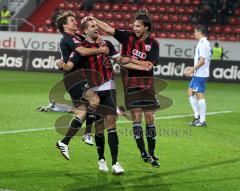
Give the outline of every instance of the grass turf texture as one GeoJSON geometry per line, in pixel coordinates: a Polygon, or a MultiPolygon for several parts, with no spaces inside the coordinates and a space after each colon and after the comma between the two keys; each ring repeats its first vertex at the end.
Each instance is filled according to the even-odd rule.
{"type": "MultiPolygon", "coordinates": [[[[188,123],[193,117],[170,119],[161,119],[156,121],[158,132],[156,154],[160,157],[161,167],[156,169],[141,161],[136,145],[131,134],[131,123],[118,124],[120,144],[119,161],[126,171],[123,176],[114,176],[110,172],[106,174],[98,172],[97,163],[97,155],[95,146],[91,147],[84,144],[79,136],[74,138],[70,144],[71,161],[67,161],[62,157],[54,145],[62,136],[54,130],[48,130],[10,134],[0,134],[0,149],[1,153],[0,168],[0,189],[21,190],[95,190],[201,190],[240,190],[240,184],[240,127],[239,110],[240,104],[239,100],[240,90],[239,84],[214,83],[209,82],[207,88],[207,112],[228,110],[233,112],[207,116],[208,128],[189,128],[188,123]]],[[[0,132],[27,129],[49,128],[54,126],[55,120],[62,115],[58,113],[44,113],[36,111],[37,107],[48,103],[48,93],[55,82],[62,78],[62,74],[28,72],[0,71],[0,97],[1,103],[0,132]]],[[[167,109],[157,112],[156,117],[188,114],[192,113],[186,94],[188,81],[168,81],[168,87],[161,93],[173,100],[173,105],[167,109]]],[[[111,160],[106,136],[105,150],[107,163],[110,169],[111,160]]],[[[120,100],[122,91],[118,91],[120,100]]]]}

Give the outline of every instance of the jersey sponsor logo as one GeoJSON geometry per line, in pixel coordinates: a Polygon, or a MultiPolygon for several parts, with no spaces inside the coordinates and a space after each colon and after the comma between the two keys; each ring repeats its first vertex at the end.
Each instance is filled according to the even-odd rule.
{"type": "Polygon", "coordinates": [[[56,70],[58,69],[57,64],[60,60],[61,59],[56,59],[55,56],[50,56],[47,58],[34,58],[32,61],[32,67],[35,69],[56,69],[56,70]]]}
{"type": "Polygon", "coordinates": [[[233,65],[232,64],[231,68],[216,68],[212,71],[214,72],[212,73],[214,78],[218,79],[222,79],[233,80],[240,79],[240,71],[238,67],[239,66],[233,65]]]}
{"type": "Polygon", "coordinates": [[[145,45],[145,47],[146,51],[150,51],[151,49],[151,45],[145,45]]]}
{"type": "Polygon", "coordinates": [[[3,56],[0,56],[0,67],[16,68],[21,68],[23,65],[23,57],[10,57],[6,54],[3,54],[3,56]]]}
{"type": "Polygon", "coordinates": [[[136,49],[135,48],[132,52],[132,54],[136,57],[143,59],[146,59],[147,56],[146,53],[141,52],[136,49]]]}

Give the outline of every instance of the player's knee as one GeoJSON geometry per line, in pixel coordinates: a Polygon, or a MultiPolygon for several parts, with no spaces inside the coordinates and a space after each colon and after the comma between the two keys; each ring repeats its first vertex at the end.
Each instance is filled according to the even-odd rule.
{"type": "Polygon", "coordinates": [[[100,101],[100,99],[98,95],[96,95],[92,97],[91,102],[90,100],[91,105],[97,105],[95,106],[99,105],[100,101]]]}
{"type": "Polygon", "coordinates": [[[147,124],[153,124],[154,122],[154,115],[145,115],[145,120],[147,124]]]}
{"type": "Polygon", "coordinates": [[[132,112],[132,117],[134,122],[141,122],[142,120],[142,113],[137,111],[133,111],[135,112],[132,112]]]}

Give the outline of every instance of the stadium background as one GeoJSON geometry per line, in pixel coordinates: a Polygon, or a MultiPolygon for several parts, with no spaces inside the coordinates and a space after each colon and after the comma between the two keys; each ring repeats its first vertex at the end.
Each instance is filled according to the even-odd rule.
{"type": "MultiPolygon", "coordinates": [[[[204,129],[193,129],[188,126],[188,122],[192,119],[191,110],[187,100],[186,91],[188,84],[188,79],[183,76],[183,69],[193,63],[194,49],[197,42],[193,38],[193,26],[205,16],[200,12],[206,8],[207,1],[195,0],[148,0],[139,2],[131,0],[121,1],[95,2],[92,10],[86,10],[82,1],[47,0],[43,1],[13,0],[0,0],[0,9],[6,4],[12,14],[9,31],[0,31],[0,98],[1,102],[0,129],[0,145],[1,149],[0,172],[0,190],[136,190],[239,190],[240,169],[239,164],[240,159],[239,140],[239,111],[240,49],[240,17],[239,1],[226,1],[232,3],[233,11],[227,15],[226,21],[213,16],[207,24],[210,32],[209,37],[213,46],[217,41],[223,49],[223,59],[211,61],[211,75],[207,90],[208,119],[208,127],[204,129]],[[96,148],[87,146],[82,143],[80,137],[76,137],[71,144],[70,153],[72,157],[70,161],[64,161],[54,147],[55,143],[61,136],[54,129],[54,121],[62,115],[58,113],[42,113],[35,111],[37,107],[48,103],[49,92],[55,83],[62,79],[62,74],[57,71],[56,63],[60,57],[58,42],[61,37],[53,27],[51,18],[58,7],[60,11],[73,10],[80,19],[89,14],[101,19],[118,28],[131,29],[131,23],[134,12],[141,8],[147,8],[153,20],[154,26],[153,34],[157,37],[160,44],[160,61],[154,72],[157,77],[165,80],[164,84],[158,81],[159,96],[167,96],[173,100],[173,105],[167,109],[157,112],[158,144],[157,154],[161,157],[161,169],[153,169],[141,161],[131,134],[131,123],[120,117],[118,123],[120,138],[120,161],[126,171],[125,175],[121,177],[115,177],[110,174],[100,174],[97,170],[97,161],[96,148]]],[[[120,45],[112,38],[105,35],[105,39],[110,39],[119,51],[120,45]]],[[[121,90],[118,94],[118,102],[123,103],[121,90]]],[[[117,76],[117,87],[121,89],[121,82],[117,76]]],[[[109,161],[109,152],[106,147],[107,159],[109,161]]],[[[114,66],[116,73],[120,68],[114,66]]]]}

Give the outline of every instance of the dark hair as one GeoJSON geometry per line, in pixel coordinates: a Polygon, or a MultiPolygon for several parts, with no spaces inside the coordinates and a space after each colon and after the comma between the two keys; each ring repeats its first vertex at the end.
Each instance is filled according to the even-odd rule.
{"type": "Polygon", "coordinates": [[[207,36],[208,32],[206,27],[203,25],[198,25],[194,28],[199,32],[200,32],[205,36],[207,36]]]}
{"type": "Polygon", "coordinates": [[[148,32],[151,32],[152,28],[152,22],[150,17],[146,9],[141,9],[143,10],[139,10],[136,15],[135,17],[135,21],[138,20],[142,22],[145,27],[148,27],[148,32]]]}
{"type": "Polygon", "coordinates": [[[84,18],[81,20],[80,27],[83,33],[85,31],[83,30],[87,28],[87,23],[88,21],[92,21],[94,20],[90,17],[85,17],[87,18],[84,18]]]}
{"type": "Polygon", "coordinates": [[[75,14],[73,12],[67,11],[69,12],[64,12],[64,13],[58,16],[55,23],[56,27],[60,33],[63,33],[64,31],[63,24],[64,26],[67,22],[67,18],[71,16],[74,17],[75,17],[75,14]]]}

